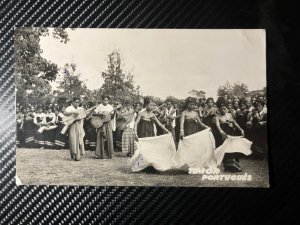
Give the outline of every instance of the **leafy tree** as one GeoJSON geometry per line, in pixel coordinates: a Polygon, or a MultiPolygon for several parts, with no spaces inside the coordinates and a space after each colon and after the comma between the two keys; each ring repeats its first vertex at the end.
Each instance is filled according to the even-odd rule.
{"type": "Polygon", "coordinates": [[[45,59],[41,56],[42,50],[40,47],[40,37],[50,36],[50,32],[54,38],[58,39],[65,44],[69,40],[67,32],[62,28],[54,28],[51,33],[48,28],[32,28],[28,27],[26,28],[17,28],[15,32],[15,63],[17,95],[17,101],[23,104],[28,103],[32,103],[36,104],[40,102],[40,98],[41,99],[51,92],[51,87],[50,82],[54,81],[58,72],[58,68],[57,65],[45,59]]]}
{"type": "Polygon", "coordinates": [[[91,95],[90,100],[91,101],[97,104],[99,104],[101,101],[103,94],[102,90],[100,89],[95,90],[91,91],[91,95]]]}
{"type": "Polygon", "coordinates": [[[234,95],[232,93],[232,85],[227,81],[225,85],[220,86],[217,91],[217,95],[219,96],[223,96],[228,95],[226,96],[230,96],[234,95]]]}
{"type": "Polygon", "coordinates": [[[220,86],[217,91],[218,96],[223,96],[227,95],[229,97],[237,96],[238,97],[243,97],[247,96],[248,92],[249,92],[248,87],[246,84],[242,83],[234,83],[233,85],[231,84],[227,81],[225,85],[220,86]]]}
{"type": "Polygon", "coordinates": [[[114,100],[124,101],[125,97],[130,97],[131,99],[135,99],[138,94],[139,88],[136,89],[134,85],[134,81],[133,76],[131,73],[125,74],[122,69],[122,60],[119,51],[115,50],[110,54],[108,55],[107,64],[108,62],[108,67],[106,71],[101,73],[103,78],[104,78],[104,82],[101,88],[101,92],[104,94],[111,96],[114,100]]]}
{"type": "Polygon", "coordinates": [[[193,89],[189,92],[188,93],[197,98],[205,98],[205,94],[207,94],[205,92],[200,90],[200,91],[193,89]]]}
{"type": "Polygon", "coordinates": [[[236,83],[233,85],[232,92],[233,96],[241,97],[245,97],[247,94],[249,90],[248,91],[248,86],[246,84],[242,83],[236,83]]]}
{"type": "Polygon", "coordinates": [[[67,63],[61,71],[59,84],[58,88],[57,95],[60,98],[72,99],[74,97],[80,97],[85,102],[91,99],[92,93],[87,87],[84,81],[80,80],[80,73],[76,71],[78,70],[76,68],[76,64],[72,63],[67,63]]]}
{"type": "Polygon", "coordinates": [[[247,94],[251,97],[258,97],[259,95],[266,96],[267,95],[267,91],[265,86],[264,88],[256,90],[251,91],[247,94]]]}

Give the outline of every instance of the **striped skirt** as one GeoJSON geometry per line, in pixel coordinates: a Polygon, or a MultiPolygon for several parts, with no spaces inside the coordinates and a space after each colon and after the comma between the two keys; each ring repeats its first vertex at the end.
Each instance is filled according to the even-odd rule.
{"type": "Polygon", "coordinates": [[[137,148],[137,146],[135,140],[135,134],[133,129],[128,127],[128,128],[125,129],[122,136],[122,152],[127,154],[131,156],[132,156],[137,148]]]}

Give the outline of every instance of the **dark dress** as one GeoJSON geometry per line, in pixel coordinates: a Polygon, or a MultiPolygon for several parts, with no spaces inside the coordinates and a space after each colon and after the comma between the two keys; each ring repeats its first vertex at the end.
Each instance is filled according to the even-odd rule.
{"type": "MultiPolygon", "coordinates": [[[[44,138],[45,142],[44,147],[47,149],[54,149],[55,145],[56,129],[52,129],[50,130],[44,130],[44,138]]],[[[50,116],[46,116],[46,122],[48,123],[52,121],[53,119],[54,118],[50,116]]],[[[56,124],[52,123],[49,125],[52,126],[56,124]]]]}
{"type": "Polygon", "coordinates": [[[92,119],[88,118],[84,121],[85,139],[85,149],[88,150],[95,151],[96,147],[96,143],[97,135],[96,128],[91,124],[91,120],[92,119]]]}
{"type": "Polygon", "coordinates": [[[248,139],[248,140],[252,139],[250,137],[250,131],[247,127],[246,125],[248,120],[249,111],[240,111],[240,110],[236,112],[236,121],[237,123],[241,128],[244,132],[244,137],[248,139]]]}
{"type": "Polygon", "coordinates": [[[24,131],[24,146],[27,148],[34,148],[36,146],[35,143],[35,139],[36,125],[35,125],[33,120],[33,116],[32,114],[28,114],[26,115],[25,115],[23,127],[24,131]]]}
{"type": "MultiPolygon", "coordinates": [[[[165,131],[157,124],[155,120],[153,120],[154,123],[156,127],[157,132],[157,136],[159,136],[165,134],[165,131]]],[[[155,115],[160,122],[161,124],[165,124],[166,120],[165,119],[162,115],[157,113],[156,115],[155,113],[155,115]]]]}
{"type": "MultiPolygon", "coordinates": [[[[62,121],[62,117],[59,113],[57,116],[56,124],[57,126],[55,138],[55,148],[58,149],[62,149],[66,148],[66,143],[67,137],[66,135],[61,133],[61,132],[64,127],[64,125],[62,121]]],[[[66,133],[68,133],[67,131],[66,133]]]]}
{"type": "Polygon", "coordinates": [[[185,119],[184,124],[184,136],[188,136],[198,132],[199,130],[199,128],[198,123],[196,119],[185,119]]]}
{"type": "Polygon", "coordinates": [[[22,128],[21,130],[22,121],[24,120],[21,118],[19,118],[18,117],[16,126],[17,130],[16,145],[19,148],[24,146],[24,133],[22,128]]]}
{"type": "Polygon", "coordinates": [[[155,136],[154,129],[154,117],[152,117],[151,116],[150,121],[142,119],[139,122],[137,128],[137,134],[139,138],[150,137],[151,137],[155,136]]]}
{"type": "Polygon", "coordinates": [[[216,108],[213,108],[209,109],[205,108],[203,112],[203,123],[208,126],[211,127],[213,126],[213,119],[217,113],[217,112],[216,108]]]}
{"type": "MultiPolygon", "coordinates": [[[[223,162],[224,169],[225,171],[234,172],[241,172],[241,169],[239,163],[239,159],[241,155],[240,153],[225,153],[224,157],[222,162],[223,162]]],[[[227,135],[236,136],[237,136],[237,133],[235,131],[234,127],[233,122],[228,120],[225,122],[219,120],[220,126],[220,127],[227,135]]],[[[216,144],[216,148],[220,146],[224,143],[225,140],[223,140],[221,134],[218,132],[213,132],[215,138],[216,144]]],[[[213,130],[217,130],[216,128],[213,130]]]]}
{"type": "Polygon", "coordinates": [[[255,154],[259,157],[263,159],[264,158],[266,153],[267,153],[267,124],[261,125],[258,123],[261,122],[267,121],[267,115],[266,113],[262,113],[259,117],[259,114],[258,116],[254,115],[253,117],[252,124],[252,128],[251,130],[253,142],[252,149],[254,153],[255,154]]]}
{"type": "MultiPolygon", "coordinates": [[[[40,127],[37,125],[35,125],[35,146],[39,148],[43,148],[45,144],[44,133],[39,133],[38,130],[40,127]]],[[[38,123],[42,122],[44,117],[38,116],[37,115],[36,121],[37,119],[37,123],[38,123]]]]}

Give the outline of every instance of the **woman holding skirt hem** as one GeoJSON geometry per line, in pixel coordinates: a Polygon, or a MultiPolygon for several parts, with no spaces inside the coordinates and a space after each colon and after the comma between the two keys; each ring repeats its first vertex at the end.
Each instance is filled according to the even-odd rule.
{"type": "Polygon", "coordinates": [[[180,137],[182,140],[184,136],[188,136],[198,132],[199,130],[200,132],[200,125],[204,129],[208,128],[209,127],[202,123],[198,114],[194,109],[196,108],[196,100],[195,98],[189,97],[186,101],[186,110],[183,111],[181,115],[180,124],[180,137]]]}
{"type": "Polygon", "coordinates": [[[155,108],[156,104],[149,99],[145,99],[145,105],[146,109],[140,112],[137,117],[135,124],[135,131],[137,131],[137,134],[138,138],[151,137],[155,136],[154,128],[155,124],[156,124],[166,133],[170,132],[162,125],[153,112],[155,108]]]}

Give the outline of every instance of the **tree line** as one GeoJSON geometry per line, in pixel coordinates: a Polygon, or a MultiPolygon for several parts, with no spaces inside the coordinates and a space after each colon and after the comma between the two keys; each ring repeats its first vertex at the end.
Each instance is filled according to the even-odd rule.
{"type": "MultiPolygon", "coordinates": [[[[169,101],[179,104],[184,99],[179,99],[173,96],[169,96],[164,100],[155,96],[143,96],[141,93],[141,87],[135,84],[132,72],[125,73],[122,68],[122,60],[120,52],[116,50],[112,51],[107,57],[107,69],[99,74],[103,79],[103,84],[97,90],[90,90],[87,86],[85,81],[81,79],[81,75],[77,68],[76,63],[67,62],[61,69],[54,63],[42,57],[42,50],[40,44],[41,37],[51,36],[61,42],[65,44],[69,41],[69,36],[65,29],[61,28],[55,28],[51,30],[47,28],[17,28],[15,32],[15,60],[16,84],[17,90],[16,97],[19,104],[24,105],[28,104],[35,105],[54,103],[63,104],[74,96],[80,97],[83,101],[87,102],[91,101],[98,102],[104,94],[111,97],[113,101],[117,101],[122,102],[126,100],[134,102],[141,102],[144,97],[149,97],[158,103],[169,101]],[[58,84],[56,89],[51,88],[53,83],[58,84]]],[[[217,96],[223,96],[234,97],[232,96],[243,97],[261,95],[266,95],[266,88],[259,90],[249,91],[247,85],[243,83],[237,83],[231,84],[228,82],[217,89],[217,96]]],[[[205,91],[192,89],[189,94],[197,98],[205,98],[205,91]]]]}

